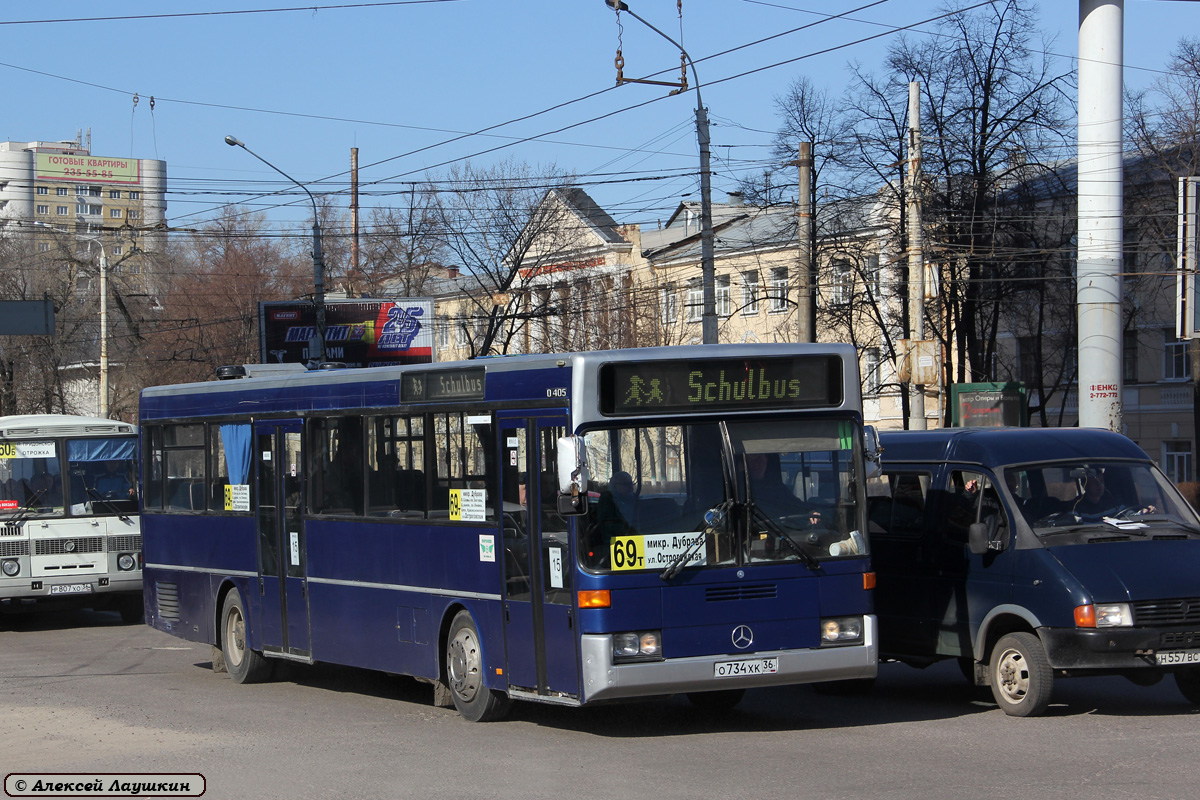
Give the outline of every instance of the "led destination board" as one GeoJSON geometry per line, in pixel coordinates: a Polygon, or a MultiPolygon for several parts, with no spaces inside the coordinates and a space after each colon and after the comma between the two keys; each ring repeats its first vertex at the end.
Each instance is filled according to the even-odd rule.
{"type": "Polygon", "coordinates": [[[823,355],[693,361],[618,362],[602,365],[599,372],[601,413],[616,416],[661,412],[743,410],[774,408],[838,407],[843,401],[842,363],[838,357],[823,355]]]}

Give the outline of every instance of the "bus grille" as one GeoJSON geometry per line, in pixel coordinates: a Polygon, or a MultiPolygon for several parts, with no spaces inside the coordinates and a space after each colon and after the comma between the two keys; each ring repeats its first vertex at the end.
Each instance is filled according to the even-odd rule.
{"type": "Polygon", "coordinates": [[[1136,602],[1132,604],[1135,623],[1139,625],[1159,625],[1200,624],[1200,597],[1136,602]]]}
{"type": "Polygon", "coordinates": [[[59,555],[75,553],[89,553],[104,552],[104,536],[67,538],[61,539],[41,539],[35,540],[35,555],[59,555]],[[72,543],[74,547],[68,548],[68,543],[72,543]]]}
{"type": "Polygon", "coordinates": [[[179,620],[179,609],[178,584],[171,582],[155,582],[155,589],[159,618],[175,620],[179,620]]]}
{"type": "Polygon", "coordinates": [[[0,541],[0,557],[14,557],[28,555],[28,540],[21,541],[0,541]]]}
{"type": "Polygon", "coordinates": [[[0,536],[18,536],[22,535],[22,528],[19,524],[4,524],[0,529],[0,536]]]}
{"type": "Polygon", "coordinates": [[[109,535],[108,542],[108,552],[133,552],[140,551],[142,547],[142,538],[140,534],[109,535]]]}
{"type": "Polygon", "coordinates": [[[714,602],[766,599],[774,599],[777,595],[777,587],[773,584],[714,586],[706,588],[706,601],[714,602]]]}

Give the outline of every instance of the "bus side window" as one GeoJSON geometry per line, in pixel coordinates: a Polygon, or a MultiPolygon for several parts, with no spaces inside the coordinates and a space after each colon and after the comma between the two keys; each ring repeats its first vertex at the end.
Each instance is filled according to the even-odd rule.
{"type": "Polygon", "coordinates": [[[365,494],[362,420],[357,416],[312,419],[310,441],[313,446],[311,452],[312,474],[316,479],[311,493],[313,512],[318,514],[343,515],[362,515],[365,494]]]}

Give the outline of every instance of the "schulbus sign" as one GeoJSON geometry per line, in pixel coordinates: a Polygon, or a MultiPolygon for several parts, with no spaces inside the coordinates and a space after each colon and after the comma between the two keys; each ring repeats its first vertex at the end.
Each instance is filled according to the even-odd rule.
{"type": "MultiPolygon", "coordinates": [[[[433,302],[427,299],[400,299],[392,300],[365,299],[326,301],[325,359],[357,367],[426,363],[433,362],[433,302]]],[[[310,344],[316,332],[316,312],[313,303],[300,301],[260,302],[260,358],[263,363],[306,363],[310,358],[310,344]]]]}

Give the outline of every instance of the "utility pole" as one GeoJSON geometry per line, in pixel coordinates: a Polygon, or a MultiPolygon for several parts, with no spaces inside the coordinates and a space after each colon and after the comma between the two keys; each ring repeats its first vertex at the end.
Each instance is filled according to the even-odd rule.
{"type": "Polygon", "coordinates": [[[1123,429],[1122,384],[1122,326],[1121,322],[1123,246],[1123,101],[1123,0],[1080,0],[1078,83],[1078,238],[1077,275],[1078,348],[1078,403],[1080,427],[1101,428],[1119,432],[1123,429]]]}
{"type": "Polygon", "coordinates": [[[715,306],[715,283],[714,238],[711,205],[710,135],[707,111],[702,102],[699,77],[692,59],[680,44],[631,10],[623,0],[604,0],[607,6],[614,9],[617,15],[618,29],[621,30],[620,13],[625,12],[676,47],[681,53],[680,81],[676,83],[644,79],[625,78],[623,74],[624,58],[619,44],[615,61],[617,69],[617,85],[628,83],[641,83],[674,87],[669,96],[688,90],[686,67],[690,66],[695,84],[696,100],[696,123],[700,165],[702,301],[702,344],[714,344],[718,342],[718,321],[715,306]]]}
{"type": "Polygon", "coordinates": [[[798,201],[798,265],[797,342],[811,343],[816,341],[816,274],[813,247],[812,178],[813,162],[811,142],[800,142],[797,163],[799,174],[798,201]]]}
{"type": "Polygon", "coordinates": [[[918,364],[912,362],[915,356],[913,347],[924,339],[924,263],[920,195],[922,150],[919,83],[911,82],[909,86],[908,116],[909,120],[909,143],[907,207],[910,348],[908,352],[910,381],[910,416],[908,428],[912,430],[926,430],[924,394],[924,385],[917,383],[918,364]]]}
{"type": "Polygon", "coordinates": [[[351,256],[349,289],[361,296],[361,291],[357,285],[359,276],[360,252],[359,230],[358,161],[358,148],[354,146],[351,150],[351,201],[350,206],[352,227],[351,256]]]}

